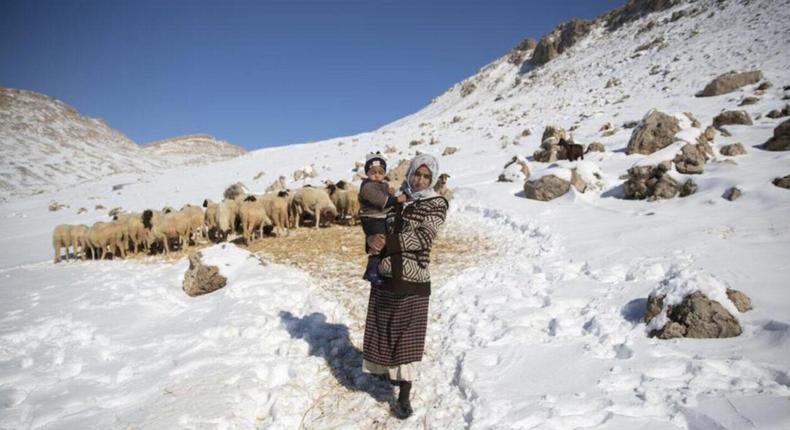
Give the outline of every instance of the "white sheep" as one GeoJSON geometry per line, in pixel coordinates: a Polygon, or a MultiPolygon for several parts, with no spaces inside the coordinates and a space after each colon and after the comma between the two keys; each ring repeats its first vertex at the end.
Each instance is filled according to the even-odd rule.
{"type": "Polygon", "coordinates": [[[92,251],[93,259],[103,259],[110,252],[117,256],[116,250],[120,249],[120,256],[125,258],[126,254],[123,245],[125,242],[125,228],[120,224],[116,222],[104,223],[106,222],[97,222],[88,229],[87,235],[88,243],[92,251]]]}
{"type": "Polygon", "coordinates": [[[188,204],[183,206],[179,212],[186,215],[190,222],[190,230],[189,235],[193,240],[196,245],[199,237],[205,239],[207,236],[207,232],[205,226],[205,215],[202,208],[188,204]]]}
{"type": "Polygon", "coordinates": [[[358,198],[359,190],[356,186],[342,180],[334,184],[330,182],[326,185],[326,190],[337,210],[338,214],[338,219],[342,221],[348,218],[351,225],[355,225],[359,212],[359,202],[358,198]]]}
{"type": "Polygon", "coordinates": [[[267,215],[271,221],[274,228],[274,232],[277,236],[281,236],[287,234],[289,223],[289,191],[285,190],[279,190],[281,191],[267,193],[261,196],[257,196],[258,200],[262,203],[266,211],[267,215]]]}
{"type": "MultiPolygon", "coordinates": [[[[69,248],[72,244],[71,231],[72,226],[65,224],[58,224],[53,231],[52,239],[52,243],[54,250],[54,263],[58,263],[60,260],[61,252],[61,248],[65,248],[65,258],[69,260],[69,248]]],[[[76,253],[76,248],[74,252],[76,253]]]]}
{"type": "Polygon", "coordinates": [[[325,190],[311,187],[305,187],[295,191],[291,203],[291,209],[294,218],[293,221],[295,227],[298,228],[304,214],[311,215],[315,220],[315,228],[319,227],[322,215],[329,218],[331,220],[337,217],[337,211],[328,194],[325,190]]]}
{"type": "Polygon", "coordinates": [[[144,211],[141,218],[144,226],[151,233],[153,240],[163,242],[166,256],[170,252],[169,243],[171,239],[177,239],[182,248],[189,246],[188,236],[190,229],[190,223],[188,217],[181,213],[176,212],[166,213],[160,213],[149,209],[144,211]]]}
{"type": "Polygon", "coordinates": [[[125,232],[123,245],[126,250],[130,250],[134,253],[138,252],[140,245],[143,245],[145,249],[150,251],[148,240],[148,233],[143,224],[140,213],[127,213],[114,216],[114,220],[121,225],[125,232]]]}
{"type": "Polygon", "coordinates": [[[87,233],[89,229],[88,225],[83,224],[80,224],[71,226],[70,232],[72,248],[73,248],[75,257],[84,259],[86,256],[86,249],[89,245],[87,239],[87,233]]]}
{"type": "Polygon", "coordinates": [[[218,227],[218,230],[221,234],[226,240],[231,232],[236,232],[238,224],[237,220],[239,213],[239,205],[235,200],[225,199],[218,204],[216,215],[217,219],[216,223],[218,227]]]}
{"type": "Polygon", "coordinates": [[[272,222],[267,215],[263,202],[259,201],[256,197],[251,195],[246,198],[241,204],[239,210],[243,232],[244,239],[247,244],[251,243],[253,237],[253,233],[257,230],[259,233],[259,237],[263,237],[263,228],[267,226],[271,226],[272,222]]]}

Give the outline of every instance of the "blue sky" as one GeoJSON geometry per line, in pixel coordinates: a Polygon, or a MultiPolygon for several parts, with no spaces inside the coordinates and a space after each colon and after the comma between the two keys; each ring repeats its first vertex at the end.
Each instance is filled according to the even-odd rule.
{"type": "Polygon", "coordinates": [[[574,17],[592,18],[623,4],[625,0],[443,1],[205,1],[167,0],[152,1],[0,0],[0,86],[32,90],[60,99],[87,116],[99,117],[140,144],[183,134],[205,132],[249,149],[317,140],[372,130],[422,108],[433,98],[510,49],[526,36],[538,38],[561,22],[574,17]]]}

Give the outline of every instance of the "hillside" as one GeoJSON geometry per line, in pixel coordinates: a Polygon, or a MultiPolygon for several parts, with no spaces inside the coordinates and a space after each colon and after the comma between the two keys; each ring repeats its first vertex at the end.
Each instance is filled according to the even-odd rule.
{"type": "Polygon", "coordinates": [[[206,164],[243,155],[247,153],[245,149],[225,141],[218,140],[208,134],[192,134],[148,143],[142,146],[144,151],[167,159],[171,162],[181,165],[206,164]]]}
{"type": "Polygon", "coordinates": [[[371,132],[313,143],[263,149],[215,163],[163,169],[155,175],[122,174],[0,203],[0,319],[0,401],[4,406],[0,427],[286,428],[665,429],[786,429],[790,420],[790,266],[790,190],[774,185],[774,179],[790,175],[790,150],[770,150],[764,145],[788,119],[790,75],[790,1],[634,0],[595,21],[564,23],[540,40],[526,41],[438,96],[422,110],[371,132]],[[394,389],[359,369],[369,288],[361,279],[362,229],[335,225],[315,231],[303,228],[285,238],[265,237],[247,247],[224,244],[201,248],[230,280],[225,288],[197,298],[184,295],[181,284],[190,261],[178,254],[169,260],[158,255],[52,264],[51,234],[56,225],[107,222],[110,207],[133,211],[221,200],[225,187],[238,181],[259,194],[282,175],[291,189],[328,180],[355,180],[355,163],[376,149],[387,153],[391,167],[419,152],[435,154],[455,193],[431,263],[432,281],[426,349],[412,393],[415,416],[399,422],[388,411],[394,389]],[[733,312],[743,331],[738,337],[710,339],[652,337],[645,321],[649,293],[671,288],[706,291],[733,288],[750,296],[753,310],[733,312]],[[636,173],[664,166],[660,184],[690,184],[687,194],[654,199],[626,198],[636,173]],[[541,160],[546,126],[561,128],[588,151],[581,160],[541,160]],[[648,112],[666,113],[667,145],[648,154],[633,151],[632,141],[651,128],[648,112]],[[583,180],[549,202],[528,198],[525,184],[550,176],[583,180]],[[714,78],[732,70],[761,72],[759,78],[721,95],[696,97],[714,78]],[[689,148],[705,152],[697,166],[684,158],[689,148]],[[721,111],[738,111],[739,121],[723,121],[721,111]],[[293,175],[308,168],[315,176],[293,175]],[[51,201],[65,206],[50,212],[51,201]],[[740,143],[744,153],[728,151],[740,143]]]}

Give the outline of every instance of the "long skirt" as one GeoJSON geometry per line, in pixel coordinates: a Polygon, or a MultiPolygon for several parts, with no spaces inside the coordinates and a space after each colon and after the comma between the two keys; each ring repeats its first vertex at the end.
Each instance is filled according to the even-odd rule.
{"type": "Polygon", "coordinates": [[[428,318],[429,296],[407,295],[396,295],[392,292],[373,287],[372,286],[367,313],[363,349],[363,370],[373,373],[388,373],[391,379],[400,380],[413,380],[415,375],[415,364],[422,360],[428,318]]]}

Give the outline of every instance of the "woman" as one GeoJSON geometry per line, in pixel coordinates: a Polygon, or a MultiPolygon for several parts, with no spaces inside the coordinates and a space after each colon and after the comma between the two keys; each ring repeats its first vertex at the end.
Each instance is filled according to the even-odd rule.
{"type": "Polygon", "coordinates": [[[393,408],[394,415],[400,419],[407,419],[413,412],[409,399],[412,382],[416,375],[416,364],[422,359],[428,316],[430,285],[430,274],[428,269],[432,244],[439,228],[444,223],[448,206],[447,200],[434,192],[433,187],[438,179],[438,163],[434,157],[423,153],[412,160],[400,191],[410,197],[407,203],[397,205],[387,216],[387,235],[369,235],[367,242],[374,251],[383,250],[383,257],[378,268],[384,283],[376,286],[372,285],[367,314],[363,350],[363,372],[385,375],[400,388],[398,399],[393,408]]]}

